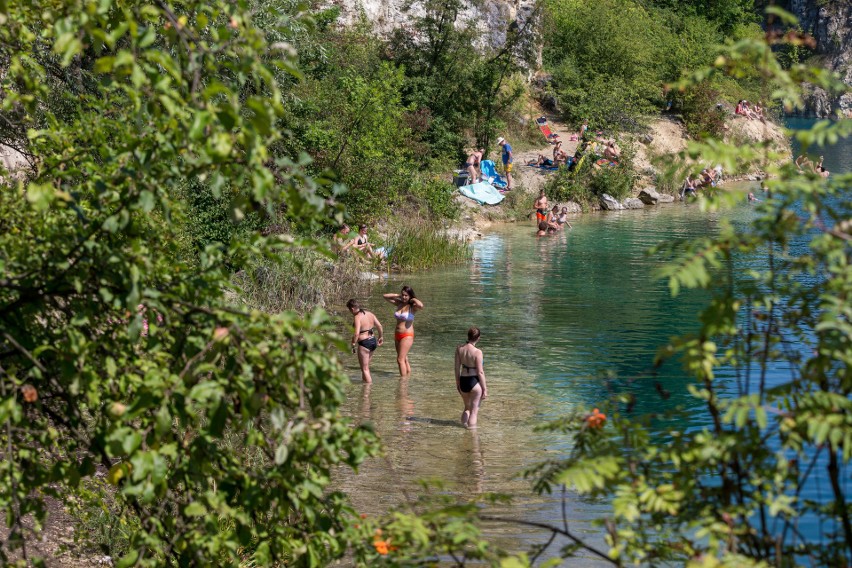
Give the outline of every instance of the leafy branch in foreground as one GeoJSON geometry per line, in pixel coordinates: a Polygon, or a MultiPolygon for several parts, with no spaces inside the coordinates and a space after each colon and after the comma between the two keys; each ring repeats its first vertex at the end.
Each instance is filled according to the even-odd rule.
{"type": "Polygon", "coordinates": [[[28,546],[46,517],[48,500],[76,500],[75,489],[95,473],[106,478],[129,521],[126,552],[116,566],[217,565],[292,563],[320,564],[345,554],[352,515],[342,495],[327,491],[332,466],[356,466],[377,449],[374,435],[343,420],[338,411],[346,378],[329,350],[338,343],[329,320],[319,310],[303,318],[288,311],[276,315],[235,310],[229,302],[233,266],[289,254],[286,240],[248,230],[235,235],[227,249],[208,247],[189,260],[181,253],[179,225],[188,208],[181,189],[189,179],[205,183],[216,196],[228,195],[232,218],[283,214],[310,228],[327,222],[333,214],[298,160],[269,160],[268,146],[280,137],[273,126],[283,110],[273,69],[297,77],[293,55],[266,40],[240,5],[227,2],[66,1],[62,2],[0,3],[0,60],[4,66],[0,121],[28,134],[25,143],[35,165],[17,181],[1,171],[0,210],[0,506],[6,513],[7,537],[0,545],[0,560],[35,562],[28,546]]]}
{"type": "MultiPolygon", "coordinates": [[[[732,167],[743,157],[751,161],[763,153],[763,164],[772,175],[753,221],[746,225],[723,221],[718,234],[689,242],[668,243],[656,249],[670,261],[661,272],[675,295],[682,289],[701,288],[711,290],[712,298],[700,315],[700,327],[694,334],[673,339],[658,352],[657,363],[676,358],[695,382],[688,387],[701,413],[699,425],[687,431],[672,428],[654,417],[631,419],[628,400],[615,400],[607,428],[588,429],[579,415],[552,424],[550,428],[574,435],[575,447],[568,458],[545,463],[532,470],[541,493],[563,485],[580,494],[611,502],[612,511],[599,521],[606,531],[607,557],[614,565],[673,562],[694,566],[747,566],[848,565],[852,558],[852,511],[846,491],[852,448],[852,253],[850,174],[833,175],[828,181],[812,173],[800,174],[792,164],[771,165],[768,150],[760,147],[733,148],[711,140],[690,145],[689,153],[732,167]],[[821,482],[829,487],[826,495],[818,490],[821,482]],[[720,379],[720,368],[733,379],[720,379]]],[[[741,66],[757,67],[769,83],[773,96],[789,107],[799,104],[799,80],[804,77],[834,86],[837,78],[796,66],[787,74],[766,44],[741,43],[730,47],[713,70],[695,72],[694,82],[720,71],[736,74],[741,66]]],[[[798,136],[803,143],[821,145],[852,135],[852,120],[821,124],[798,136]]],[[[701,200],[706,209],[725,208],[744,199],[743,191],[730,191],[701,200]]],[[[578,550],[595,553],[597,548],[577,540],[561,554],[571,557],[578,550]]]]}

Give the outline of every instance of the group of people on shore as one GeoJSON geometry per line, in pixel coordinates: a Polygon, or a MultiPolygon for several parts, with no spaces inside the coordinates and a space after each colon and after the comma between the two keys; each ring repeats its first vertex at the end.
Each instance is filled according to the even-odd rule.
{"type": "Polygon", "coordinates": [[[679,199],[685,199],[691,196],[696,195],[698,191],[707,187],[717,187],[722,181],[723,167],[718,163],[714,168],[707,167],[703,168],[699,174],[695,176],[691,173],[688,174],[681,187],[679,194],[679,199]]]}
{"type": "Polygon", "coordinates": [[[567,207],[562,207],[561,212],[557,204],[548,211],[548,200],[543,188],[534,203],[534,211],[538,230],[535,236],[543,236],[563,230],[565,226],[572,228],[571,224],[567,221],[568,211],[567,207]]]}
{"type": "MultiPolygon", "coordinates": [[[[473,427],[477,425],[479,405],[488,394],[483,363],[482,351],[475,346],[481,335],[479,328],[471,327],[468,331],[467,342],[458,346],[455,353],[455,375],[456,387],[464,402],[464,408],[461,418],[462,426],[473,427]]],[[[397,361],[400,377],[407,377],[412,373],[408,356],[414,340],[414,324],[415,314],[424,308],[423,302],[417,298],[412,287],[403,286],[400,293],[386,293],[382,297],[396,308],[393,315],[396,320],[394,339],[397,355],[397,361]]],[[[351,345],[353,354],[357,354],[363,383],[372,383],[370,364],[375,350],[384,344],[384,332],[382,324],[374,313],[364,309],[356,299],[350,299],[346,305],[353,317],[354,330],[351,345]]]]}
{"type": "Polygon", "coordinates": [[[802,154],[796,158],[795,163],[800,173],[805,173],[812,172],[824,178],[828,178],[830,176],[830,172],[823,167],[824,156],[819,156],[819,161],[815,163],[809,159],[806,155],[802,154]]]}
{"type": "Polygon", "coordinates": [[[756,104],[750,104],[747,100],[743,99],[737,102],[734,112],[736,115],[740,115],[752,120],[759,120],[765,122],[765,119],[762,107],[756,104]]]}

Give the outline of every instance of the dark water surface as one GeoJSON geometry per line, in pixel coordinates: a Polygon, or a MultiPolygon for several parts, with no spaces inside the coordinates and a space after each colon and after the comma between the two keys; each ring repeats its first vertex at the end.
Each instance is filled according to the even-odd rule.
{"type": "MultiPolygon", "coordinates": [[[[675,363],[652,370],[656,349],[672,336],[697,329],[697,314],[708,298],[704,292],[688,291],[673,299],[665,282],[653,277],[661,262],[644,254],[650,247],[663,241],[715,234],[722,217],[745,224],[756,214],[746,202],[730,211],[706,214],[693,205],[678,204],[641,210],[590,214],[571,219],[574,229],[553,237],[535,238],[532,223],[496,227],[475,243],[471,264],[377,282],[364,302],[383,322],[388,343],[373,358],[374,385],[351,384],[345,411],[352,418],[373,423],[386,448],[386,458],[369,461],[357,475],[341,475],[337,484],[351,495],[359,510],[377,513],[419,494],[418,479],[443,478],[449,491],[461,493],[501,492],[516,496],[513,504],[495,508],[493,512],[518,519],[561,523],[561,496],[535,496],[521,472],[539,461],[565,455],[572,442],[564,436],[533,431],[536,425],[607,398],[609,392],[634,393],[638,412],[668,410],[681,405],[686,411],[678,426],[684,430],[705,426],[707,417],[685,388],[690,381],[675,363]],[[454,385],[453,352],[472,324],[480,327],[490,396],[481,407],[479,428],[470,432],[457,425],[463,405],[454,385]],[[393,342],[393,307],[381,299],[382,293],[397,292],[403,284],[412,286],[426,308],[415,319],[416,338],[411,353],[412,377],[398,379],[393,342]],[[672,395],[663,401],[656,390],[657,382],[672,395]]],[[[604,511],[604,504],[585,501],[569,493],[567,509],[571,529],[603,547],[601,531],[587,522],[604,511]]],[[[544,540],[547,534],[509,524],[489,526],[490,534],[505,546],[516,550],[544,540]]],[[[852,143],[839,150],[823,151],[828,169],[852,169],[852,143]]],[[[359,376],[354,355],[346,363],[354,382],[359,376]]],[[[569,566],[597,565],[593,558],[566,561],[569,566]]],[[[720,385],[733,385],[734,377],[722,370],[719,374],[720,385]]],[[[775,369],[768,380],[787,378],[784,369],[775,369]]]]}

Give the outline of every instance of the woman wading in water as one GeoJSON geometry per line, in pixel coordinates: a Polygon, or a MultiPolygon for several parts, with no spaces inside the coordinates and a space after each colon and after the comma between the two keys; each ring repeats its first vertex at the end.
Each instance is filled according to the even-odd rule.
{"type": "Polygon", "coordinates": [[[455,374],[457,389],[464,402],[464,410],[461,416],[461,422],[465,427],[472,428],[476,426],[478,418],[478,412],[481,401],[488,395],[483,364],[483,352],[477,348],[476,344],[480,337],[480,330],[476,327],[471,327],[468,331],[468,342],[457,347],[455,355],[455,374]]]}
{"type": "Polygon", "coordinates": [[[354,317],[354,333],[351,345],[353,353],[357,353],[362,375],[362,381],[366,383],[372,382],[369,366],[374,352],[377,347],[383,344],[383,328],[376,316],[371,312],[364,310],[355,299],[351,299],[346,303],[347,307],[354,317]],[[378,337],[375,336],[378,331],[378,337]]]}
{"type": "Polygon", "coordinates": [[[397,307],[394,316],[397,321],[395,332],[395,344],[397,352],[397,359],[400,375],[405,376],[410,375],[411,371],[408,355],[414,339],[414,333],[413,324],[415,313],[424,307],[422,302],[416,298],[413,289],[408,286],[403,286],[400,294],[384,294],[384,298],[390,303],[397,307]]]}

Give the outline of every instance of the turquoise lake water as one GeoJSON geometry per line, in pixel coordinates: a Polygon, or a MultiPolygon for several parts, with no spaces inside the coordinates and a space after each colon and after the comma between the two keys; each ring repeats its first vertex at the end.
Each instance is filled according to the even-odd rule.
{"type": "MultiPolygon", "coordinates": [[[[417,479],[440,477],[449,482],[449,490],[460,493],[501,492],[515,496],[515,503],[495,509],[495,514],[535,521],[561,522],[561,496],[533,496],[530,482],[519,475],[538,461],[565,454],[572,442],[563,436],[533,431],[536,425],[607,398],[610,392],[635,394],[637,413],[684,408],[678,426],[684,430],[702,427],[709,422],[700,405],[685,390],[690,381],[675,363],[652,369],[655,350],[670,337],[697,329],[697,313],[708,297],[704,292],[686,292],[673,299],[665,282],[653,277],[661,261],[645,254],[650,247],[661,242],[716,233],[722,215],[738,223],[747,223],[756,213],[746,202],[724,213],[707,214],[694,205],[676,204],[640,210],[589,214],[571,219],[574,229],[553,237],[535,238],[532,222],[494,227],[474,243],[472,263],[403,277],[395,275],[374,285],[364,301],[386,327],[388,338],[393,332],[392,308],[380,296],[410,284],[426,306],[415,321],[416,337],[411,354],[412,376],[405,380],[398,379],[392,340],[377,352],[372,365],[374,385],[360,385],[354,356],[346,364],[353,379],[345,410],[348,415],[374,424],[386,447],[386,458],[369,461],[358,475],[344,475],[340,481],[361,511],[378,512],[418,494],[417,479]],[[490,396],[482,406],[479,429],[469,432],[456,424],[463,406],[454,386],[453,353],[472,324],[480,327],[490,396]],[[658,395],[658,385],[672,394],[666,401],[658,395]]],[[[606,510],[605,504],[587,501],[569,493],[567,509],[572,528],[600,546],[601,533],[587,522],[606,510]]],[[[542,540],[543,533],[508,524],[489,527],[490,534],[506,547],[517,549],[542,540]]],[[[829,171],[852,171],[852,142],[838,148],[823,150],[829,171]]],[[[734,376],[721,370],[718,383],[733,390],[734,376]]],[[[568,561],[571,566],[597,565],[593,558],[568,561]]],[[[773,371],[778,378],[785,377],[783,367],[773,371]]],[[[825,528],[802,526],[805,531],[825,528]]]]}

